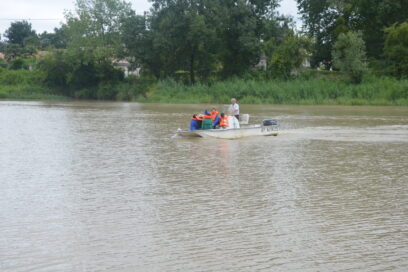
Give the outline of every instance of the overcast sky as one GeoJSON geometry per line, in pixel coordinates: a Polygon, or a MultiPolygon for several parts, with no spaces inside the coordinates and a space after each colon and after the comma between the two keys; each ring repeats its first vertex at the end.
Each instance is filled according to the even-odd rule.
{"type": "MultiPolygon", "coordinates": [[[[6,29],[9,28],[11,22],[24,19],[28,21],[32,24],[33,29],[37,31],[37,33],[42,33],[43,31],[52,32],[55,27],[59,27],[61,22],[64,20],[64,10],[74,10],[74,0],[1,0],[0,9],[0,33],[3,41],[3,35],[6,29]]],[[[296,3],[296,0],[282,0],[279,12],[287,15],[291,15],[298,19],[296,3]]],[[[143,12],[149,10],[151,5],[148,0],[130,0],[137,14],[143,14],[143,12]]]]}

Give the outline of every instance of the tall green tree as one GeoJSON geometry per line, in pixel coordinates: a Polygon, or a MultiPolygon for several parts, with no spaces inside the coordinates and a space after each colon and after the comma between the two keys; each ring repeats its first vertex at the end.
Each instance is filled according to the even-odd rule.
{"type": "Polygon", "coordinates": [[[386,60],[387,68],[388,72],[393,75],[399,78],[408,77],[408,22],[397,25],[397,24],[385,29],[386,38],[385,40],[384,55],[386,60]]]}
{"type": "Polygon", "coordinates": [[[395,23],[403,23],[408,17],[408,0],[314,0],[297,0],[298,8],[303,20],[304,25],[312,37],[316,40],[314,53],[312,63],[315,66],[320,62],[331,64],[331,53],[333,45],[339,35],[350,30],[355,31],[361,31],[367,48],[367,54],[369,58],[378,59],[382,57],[382,52],[385,38],[383,30],[395,23]]]}
{"type": "Polygon", "coordinates": [[[24,46],[24,41],[26,38],[33,37],[37,37],[36,33],[32,28],[31,24],[26,21],[22,21],[12,22],[10,26],[5,32],[4,36],[8,39],[8,43],[13,44],[17,44],[21,46],[24,46]]]}
{"type": "Polygon", "coordinates": [[[160,69],[160,76],[174,76],[176,72],[188,72],[190,83],[194,83],[197,77],[202,80],[206,79],[214,69],[216,59],[215,56],[216,49],[219,44],[215,26],[217,5],[217,1],[185,0],[168,1],[166,0],[155,0],[153,3],[153,11],[149,21],[150,25],[150,36],[152,47],[157,57],[153,59],[155,67],[160,69]]]}
{"type": "Polygon", "coordinates": [[[334,45],[332,53],[333,57],[334,66],[339,69],[350,77],[353,83],[361,83],[363,76],[367,69],[365,45],[361,32],[351,32],[351,31],[345,34],[341,33],[338,38],[338,39],[334,45]]]}
{"type": "MultiPolygon", "coordinates": [[[[189,76],[190,82],[194,83],[196,79],[204,80],[213,73],[219,73],[226,77],[242,74],[258,62],[262,47],[262,40],[266,22],[274,16],[278,0],[228,0],[224,1],[212,0],[153,0],[152,14],[148,17],[148,35],[143,34],[139,37],[146,37],[145,44],[151,44],[149,51],[153,50],[156,57],[151,58],[150,66],[155,68],[155,75],[166,76],[173,76],[177,72],[186,72],[189,76]]],[[[145,29],[138,32],[145,33],[145,29]]]]}
{"type": "Polygon", "coordinates": [[[408,0],[360,0],[358,1],[346,0],[351,3],[354,3],[355,9],[355,25],[354,30],[361,30],[363,34],[363,38],[366,44],[368,57],[373,58],[381,58],[385,40],[384,29],[391,26],[396,23],[402,23],[408,19],[408,0]]]}
{"type": "Polygon", "coordinates": [[[347,3],[343,0],[333,1],[335,0],[297,0],[299,13],[301,14],[304,24],[304,26],[311,37],[315,40],[313,53],[311,61],[311,66],[316,67],[323,63],[327,69],[331,67],[332,63],[332,58],[331,54],[332,48],[337,38],[340,34],[348,31],[351,27],[353,20],[353,6],[347,3]]]}
{"type": "Polygon", "coordinates": [[[67,42],[69,49],[78,48],[92,48],[95,53],[105,57],[114,57],[121,53],[123,47],[121,43],[120,31],[122,19],[128,16],[132,12],[130,3],[120,0],[77,0],[75,4],[75,12],[70,12],[66,13],[67,24],[65,30],[68,38],[67,42]]]}
{"type": "Polygon", "coordinates": [[[223,75],[227,77],[241,74],[249,69],[253,65],[257,63],[262,49],[262,40],[266,22],[272,19],[279,1],[275,0],[255,0],[251,1],[237,0],[221,1],[220,14],[221,21],[218,27],[219,34],[222,44],[220,55],[223,67],[223,75]]]}

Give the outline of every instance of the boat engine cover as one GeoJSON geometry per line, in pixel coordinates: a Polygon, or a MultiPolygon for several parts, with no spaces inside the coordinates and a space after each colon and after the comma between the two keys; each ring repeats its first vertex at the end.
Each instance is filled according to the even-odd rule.
{"type": "Polygon", "coordinates": [[[278,120],[263,120],[263,126],[273,126],[278,124],[277,121],[278,120]]]}

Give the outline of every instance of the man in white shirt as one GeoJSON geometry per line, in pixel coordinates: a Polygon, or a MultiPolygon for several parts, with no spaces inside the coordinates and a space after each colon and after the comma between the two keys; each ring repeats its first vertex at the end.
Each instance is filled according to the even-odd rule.
{"type": "Polygon", "coordinates": [[[239,106],[236,102],[236,99],[234,98],[231,99],[231,104],[228,111],[229,111],[229,114],[235,116],[239,121],[239,106]]]}

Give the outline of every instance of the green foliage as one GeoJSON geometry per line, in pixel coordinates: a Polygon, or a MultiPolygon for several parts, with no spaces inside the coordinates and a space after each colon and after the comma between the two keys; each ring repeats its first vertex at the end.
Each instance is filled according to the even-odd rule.
{"type": "Polygon", "coordinates": [[[2,68],[0,68],[0,85],[17,85],[21,84],[26,85],[38,85],[42,83],[44,77],[43,73],[37,70],[35,70],[31,71],[22,69],[18,70],[10,70],[2,68]]]}
{"type": "Polygon", "coordinates": [[[299,78],[291,81],[273,80],[262,81],[250,80],[244,80],[236,78],[217,82],[211,86],[203,84],[196,84],[192,86],[187,86],[172,80],[159,81],[145,99],[139,101],[151,102],[182,103],[227,104],[231,97],[236,97],[240,103],[263,104],[328,104],[351,105],[408,105],[408,80],[398,80],[391,78],[368,78],[359,85],[349,84],[338,78],[336,72],[329,72],[315,71],[322,75],[317,78],[305,79],[299,78]],[[331,74],[335,74],[333,78],[331,74]]]}
{"type": "Polygon", "coordinates": [[[120,0],[77,0],[75,4],[76,8],[75,12],[70,12],[66,13],[66,19],[67,23],[64,27],[64,32],[66,32],[68,45],[72,49],[93,48],[92,52],[98,57],[108,58],[114,56],[120,55],[123,48],[120,35],[121,21],[131,13],[131,4],[120,0]]]}
{"type": "Polygon", "coordinates": [[[122,42],[126,49],[126,53],[120,57],[132,56],[131,61],[133,67],[141,67],[143,63],[143,65],[152,69],[156,68],[155,67],[154,61],[155,55],[153,52],[151,36],[147,28],[147,21],[145,17],[140,15],[136,15],[133,11],[126,18],[122,18],[121,27],[121,36],[122,42]]]}
{"type": "Polygon", "coordinates": [[[383,29],[397,23],[401,23],[407,20],[408,0],[361,0],[357,1],[353,0],[297,0],[299,12],[302,16],[304,24],[311,37],[316,39],[315,47],[312,62],[314,68],[322,61],[328,68],[332,60],[331,52],[334,44],[338,36],[349,31],[361,31],[366,45],[367,54],[369,58],[377,59],[381,58],[384,41],[383,29]]]}
{"type": "MultiPolygon", "coordinates": [[[[66,55],[61,51],[55,51],[54,54],[48,55],[42,58],[39,63],[38,68],[43,72],[45,76],[44,81],[48,86],[58,88],[62,90],[67,89],[68,85],[67,76],[71,68],[66,59],[66,55]]],[[[65,95],[70,95],[70,91],[66,92],[60,91],[65,95]]]]}
{"type": "Polygon", "coordinates": [[[396,83],[393,79],[363,77],[366,70],[365,52],[366,46],[372,69],[377,76],[386,73],[401,78],[408,74],[408,23],[402,23],[407,19],[408,0],[355,0],[297,0],[309,37],[294,32],[292,20],[276,13],[276,8],[279,0],[152,0],[152,10],[142,16],[135,13],[128,2],[121,0],[76,0],[75,11],[66,13],[66,23],[52,33],[45,32],[37,36],[26,21],[13,23],[6,33],[9,43],[0,43],[0,50],[5,52],[7,60],[0,63],[0,96],[7,97],[33,97],[40,97],[40,93],[74,98],[114,100],[136,100],[166,102],[187,102],[218,103],[236,96],[243,103],[277,103],[408,104],[406,81],[396,83]],[[119,60],[128,60],[133,68],[142,68],[143,76],[124,79],[124,73],[113,66],[119,60]],[[312,58],[312,66],[324,65],[329,69],[333,64],[343,72],[315,71],[302,71],[298,69],[308,53],[312,58]],[[268,71],[255,71],[254,67],[264,53],[268,61],[268,71]],[[52,52],[41,59],[37,65],[31,56],[44,49],[52,52]],[[359,85],[348,84],[342,78],[346,76],[359,85]],[[25,71],[28,65],[34,67],[34,71],[25,71]],[[155,79],[161,79],[156,85],[155,79]],[[10,70],[1,69],[7,66],[10,70]]]}
{"type": "Polygon", "coordinates": [[[216,76],[228,77],[243,74],[259,61],[262,44],[261,40],[268,28],[266,27],[271,21],[275,21],[274,13],[278,0],[270,0],[244,1],[239,0],[217,1],[209,1],[193,0],[189,1],[177,0],[173,1],[167,0],[153,0],[152,13],[145,17],[134,15],[125,18],[122,25],[123,41],[130,56],[138,67],[142,66],[153,73],[157,78],[178,77],[177,71],[188,71],[189,83],[193,84],[197,81],[206,82],[216,76]]]}
{"type": "Polygon", "coordinates": [[[4,52],[7,60],[10,61],[17,57],[23,56],[24,50],[19,44],[7,44],[5,47],[4,52]]]}
{"type": "Polygon", "coordinates": [[[334,45],[333,52],[332,51],[334,66],[339,69],[346,74],[349,75],[353,83],[360,83],[362,80],[364,74],[367,70],[367,66],[365,52],[365,46],[364,42],[362,38],[362,34],[358,32],[349,32],[345,34],[341,33],[338,38],[338,39],[334,45]]]}
{"type": "Polygon", "coordinates": [[[145,39],[140,41],[141,43],[150,46],[145,51],[146,55],[151,57],[149,61],[145,62],[150,70],[158,77],[171,77],[175,76],[176,71],[189,71],[189,83],[194,83],[197,77],[200,79],[205,80],[214,69],[215,63],[215,50],[219,43],[214,22],[219,19],[215,14],[218,3],[214,2],[193,0],[188,2],[184,1],[158,1],[153,1],[153,12],[149,19],[150,23],[150,29],[148,35],[144,22],[139,23],[139,37],[145,39]]]}
{"type": "Polygon", "coordinates": [[[399,78],[408,77],[408,21],[399,25],[394,25],[390,27],[385,30],[386,36],[384,51],[384,55],[386,59],[388,72],[393,75],[399,78]]]}
{"type": "Polygon", "coordinates": [[[45,74],[44,83],[47,85],[56,89],[60,95],[75,96],[75,91],[85,89],[89,91],[79,93],[81,98],[99,99],[111,99],[115,97],[115,94],[110,94],[108,89],[112,86],[122,81],[124,76],[122,71],[114,68],[110,61],[96,58],[94,53],[86,51],[90,50],[58,51],[45,57],[39,62],[38,68],[45,74]]]}
{"type": "Polygon", "coordinates": [[[11,70],[0,68],[0,98],[15,99],[42,99],[57,98],[61,99],[61,96],[56,96],[52,94],[49,89],[42,85],[43,78],[43,74],[39,71],[31,71],[22,69],[18,70],[11,70]]]}
{"type": "Polygon", "coordinates": [[[25,45],[24,44],[24,40],[31,37],[36,37],[36,34],[34,30],[32,30],[31,24],[26,21],[22,21],[12,22],[11,25],[6,31],[4,35],[8,40],[8,43],[13,44],[17,44],[21,46],[25,45]]]}
{"type": "Polygon", "coordinates": [[[340,28],[347,27],[347,23],[341,11],[341,5],[339,5],[342,1],[323,0],[319,1],[313,0],[297,0],[299,13],[301,14],[305,26],[310,36],[314,38],[315,42],[311,62],[312,67],[319,67],[321,62],[325,65],[327,69],[331,66],[332,57],[331,56],[332,47],[337,37],[340,25],[342,26],[340,28]],[[343,16],[340,20],[339,18],[343,16]]]}
{"type": "Polygon", "coordinates": [[[52,48],[59,49],[66,48],[67,38],[66,29],[67,27],[68,26],[64,25],[60,28],[54,28],[54,33],[49,33],[45,31],[42,33],[38,35],[39,43],[39,47],[43,50],[47,49],[48,48],[52,48]]]}
{"type": "Polygon", "coordinates": [[[368,57],[377,59],[382,57],[385,38],[383,30],[387,27],[389,27],[396,23],[402,23],[408,19],[408,0],[383,0],[379,1],[375,0],[368,0],[360,1],[346,0],[353,6],[353,10],[356,14],[354,22],[354,30],[361,30],[363,34],[363,38],[366,44],[368,57]]]}
{"type": "Polygon", "coordinates": [[[310,47],[311,43],[309,39],[303,37],[291,35],[285,39],[285,40],[281,45],[277,46],[272,55],[269,62],[269,69],[274,77],[288,79],[291,77],[291,73],[300,67],[302,63],[308,56],[307,52],[310,47]]]}
{"type": "Polygon", "coordinates": [[[24,64],[25,64],[23,59],[21,58],[14,58],[9,67],[9,69],[14,70],[16,70],[26,68],[24,64]]]}
{"type": "Polygon", "coordinates": [[[224,77],[229,77],[235,75],[241,75],[251,66],[256,64],[259,58],[261,51],[260,33],[258,31],[258,27],[259,19],[256,13],[254,13],[249,3],[242,1],[225,1],[222,7],[222,12],[221,16],[222,20],[221,26],[226,26],[219,30],[222,44],[222,50],[220,56],[221,61],[223,65],[223,73],[224,77]]]}

